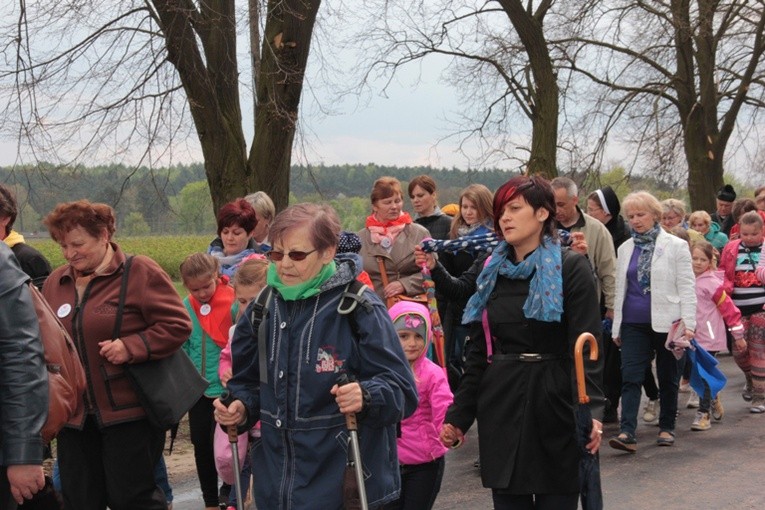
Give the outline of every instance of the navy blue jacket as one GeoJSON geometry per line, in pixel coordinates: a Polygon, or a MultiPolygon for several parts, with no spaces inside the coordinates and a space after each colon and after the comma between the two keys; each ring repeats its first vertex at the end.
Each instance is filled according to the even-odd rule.
{"type": "Polygon", "coordinates": [[[252,305],[238,322],[232,342],[233,376],[227,387],[247,408],[249,424],[261,419],[262,443],[254,452],[255,497],[258,508],[290,510],[316,508],[332,510],[342,508],[342,480],[348,456],[345,417],[341,413],[330,390],[342,372],[354,375],[371,398],[359,422],[359,435],[363,466],[367,475],[366,488],[370,509],[394,500],[400,495],[400,480],[396,444],[396,424],[417,408],[416,384],[385,306],[373,291],[363,293],[370,306],[359,306],[354,314],[359,336],[355,337],[349,318],[337,312],[346,285],[360,272],[361,259],[355,254],[343,254],[336,273],[323,284],[318,296],[296,301],[285,301],[274,289],[266,321],[268,384],[261,385],[257,343],[250,320],[252,305]]]}

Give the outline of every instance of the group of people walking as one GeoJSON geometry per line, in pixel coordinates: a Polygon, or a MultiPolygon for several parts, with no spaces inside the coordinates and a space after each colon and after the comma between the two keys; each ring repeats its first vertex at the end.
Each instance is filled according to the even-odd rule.
{"type": "MultiPolygon", "coordinates": [[[[125,254],[113,239],[117,222],[111,207],[83,200],[58,205],[43,221],[67,262],[55,270],[12,229],[16,204],[7,188],[0,187],[0,228],[13,251],[3,247],[1,296],[21,322],[0,319],[0,352],[23,341],[26,350],[2,362],[2,476],[0,509],[11,508],[41,489],[43,445],[38,432],[45,413],[46,385],[40,345],[22,284],[29,279],[42,286],[44,296],[74,341],[88,379],[81,409],[59,433],[56,450],[61,493],[66,509],[166,509],[172,504],[162,456],[166,431],[152,425],[129,376],[129,366],[169,356],[181,348],[210,385],[187,415],[205,509],[241,507],[232,482],[261,508],[344,508],[354,491],[364,491],[369,508],[428,509],[437,498],[449,449],[460,445],[477,421],[481,477],[497,508],[576,509],[581,493],[580,464],[597,459],[605,422],[619,421],[619,433],[607,441],[612,448],[635,453],[642,387],[658,425],[657,445],[673,445],[684,354],[666,341],[670,330],[714,353],[730,349],[748,381],[742,395],[753,413],[765,413],[765,259],[761,258],[764,214],[755,203],[719,207],[714,216],[698,210],[686,218],[681,201],[660,202],[648,192],[632,192],[621,201],[609,186],[592,192],[581,210],[577,185],[569,178],[514,177],[494,192],[477,183],[462,190],[451,216],[439,207],[436,183],[424,174],[409,181],[407,191],[416,215],[405,213],[401,182],[386,176],[373,182],[365,227],[356,233],[342,231],[336,211],[324,204],[295,204],[277,214],[270,198],[261,192],[225,204],[217,214],[217,234],[206,253],[189,254],[179,268],[188,297],[180,298],[167,274],[149,257],[125,254]],[[576,420],[573,345],[583,333],[593,334],[600,346],[600,359],[586,364],[583,383],[590,400],[587,424],[576,420]],[[240,471],[220,484],[218,431],[235,427],[245,438],[246,456],[240,471]],[[357,423],[363,487],[351,487],[346,471],[354,466],[349,416],[357,423]],[[426,293],[434,285],[437,304],[426,293]],[[19,370],[35,375],[20,381],[19,370]]],[[[720,398],[707,386],[701,390],[694,430],[705,430],[724,413],[720,398]]],[[[717,203],[736,200],[732,186],[719,192],[717,203]]]]}

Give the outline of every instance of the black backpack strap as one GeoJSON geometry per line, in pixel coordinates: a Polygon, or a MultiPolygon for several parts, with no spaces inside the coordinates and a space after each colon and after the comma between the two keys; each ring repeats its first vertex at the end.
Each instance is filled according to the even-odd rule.
{"type": "Polygon", "coordinates": [[[112,336],[112,340],[119,338],[121,329],[122,319],[127,291],[129,271],[134,257],[131,255],[126,258],[121,279],[121,284],[115,323],[112,336]]]}
{"type": "Polygon", "coordinates": [[[355,279],[346,285],[340,303],[338,304],[337,311],[340,315],[347,315],[354,335],[358,341],[360,334],[360,330],[355,315],[356,310],[359,305],[363,307],[366,311],[371,311],[373,306],[370,300],[364,294],[368,286],[355,279]]]}
{"type": "Polygon", "coordinates": [[[270,304],[273,292],[271,286],[266,286],[258,295],[252,305],[250,320],[253,331],[255,336],[254,340],[258,341],[258,352],[259,360],[260,380],[261,384],[268,384],[267,369],[267,334],[266,327],[270,304]]]}

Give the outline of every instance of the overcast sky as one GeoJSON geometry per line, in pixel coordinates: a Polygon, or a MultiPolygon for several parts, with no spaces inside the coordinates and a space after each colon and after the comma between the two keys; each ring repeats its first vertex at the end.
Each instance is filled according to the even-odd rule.
{"type": "MultiPolygon", "coordinates": [[[[306,150],[296,146],[293,162],[319,164],[371,163],[402,166],[416,165],[467,168],[469,163],[462,155],[455,153],[456,141],[451,140],[435,145],[454,128],[444,119],[453,117],[458,108],[455,91],[439,80],[443,65],[435,59],[428,59],[421,69],[416,65],[406,68],[390,85],[384,98],[376,89],[359,105],[354,97],[340,103],[332,103],[334,97],[322,90],[304,91],[301,106],[302,111],[301,120],[306,150]],[[331,115],[316,114],[318,99],[326,107],[329,103],[338,113],[331,115]]],[[[17,162],[17,148],[15,140],[1,140],[0,145],[0,165],[7,166],[17,162]]],[[[202,161],[199,144],[193,139],[191,154],[183,154],[180,149],[174,151],[173,162],[202,161]]],[[[245,134],[249,144],[252,138],[251,108],[246,102],[247,91],[242,90],[242,96],[245,134]]],[[[99,161],[106,164],[114,161],[99,161]]]]}

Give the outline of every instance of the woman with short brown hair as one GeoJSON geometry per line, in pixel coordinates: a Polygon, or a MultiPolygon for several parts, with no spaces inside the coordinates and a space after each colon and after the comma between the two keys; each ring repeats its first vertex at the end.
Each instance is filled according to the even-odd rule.
{"type": "Polygon", "coordinates": [[[121,328],[115,338],[114,333],[122,280],[127,257],[112,239],[116,223],[114,212],[108,205],[81,200],[58,205],[44,220],[53,239],[60,245],[66,264],[53,271],[43,287],[43,294],[73,339],[87,374],[87,388],[83,410],[68,423],[58,436],[58,458],[66,508],[82,510],[104,510],[107,506],[114,510],[166,510],[167,504],[154,479],[153,471],[162,454],[166,432],[152,426],[124,367],[168,356],[179,349],[192,330],[190,319],[168,275],[150,257],[133,256],[121,320],[121,328]]]}
{"type": "Polygon", "coordinates": [[[383,177],[374,182],[370,197],[372,204],[372,214],[366,219],[366,227],[358,232],[362,244],[361,255],[365,270],[371,278],[377,293],[384,301],[402,295],[411,297],[423,292],[421,271],[414,260],[414,247],[430,235],[426,228],[412,222],[410,215],[402,210],[403,200],[400,182],[393,177],[383,177]],[[385,276],[381,268],[385,267],[385,276]]]}

